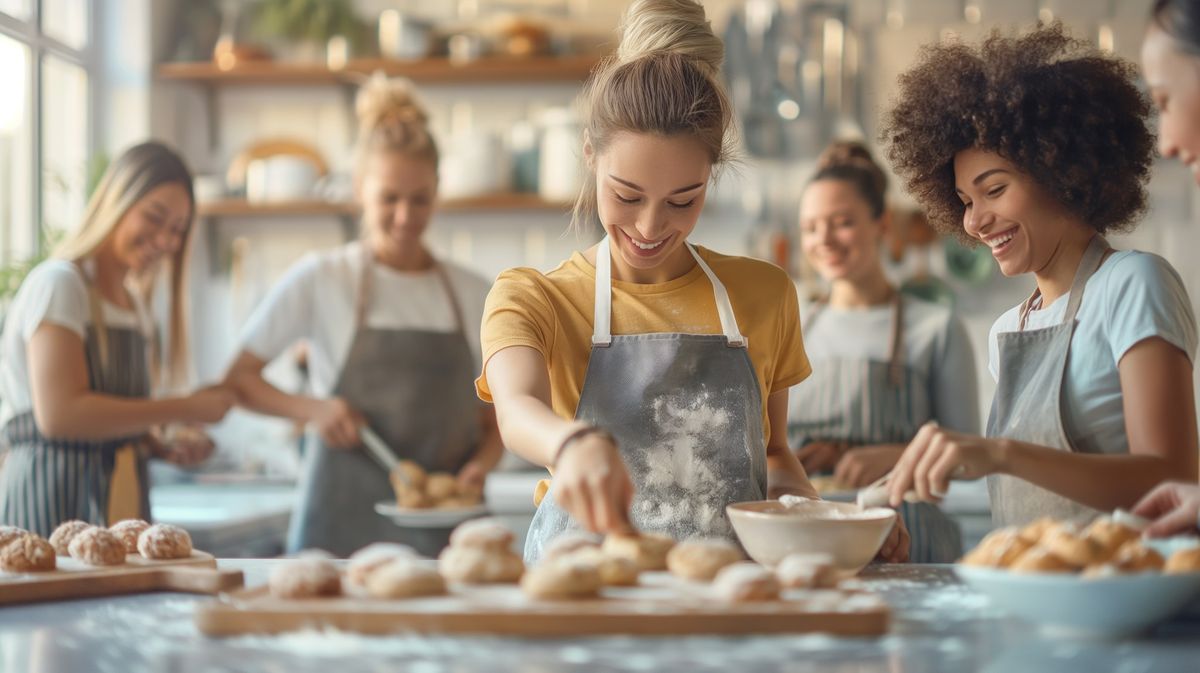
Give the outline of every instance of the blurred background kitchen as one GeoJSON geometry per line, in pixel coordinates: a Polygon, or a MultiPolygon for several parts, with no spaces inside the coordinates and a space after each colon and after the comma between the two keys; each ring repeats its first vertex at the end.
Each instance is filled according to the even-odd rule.
{"type": "MultiPolygon", "coordinates": [[[[307,251],[329,248],[357,235],[351,180],[355,86],[376,70],[413,79],[430,111],[441,148],[441,207],[428,235],[433,251],[490,277],[516,264],[547,269],[587,242],[566,234],[567,210],[579,184],[580,131],[571,105],[590,69],[614,43],[620,0],[0,0],[0,308],[11,298],[24,274],[81,215],[89,190],[112,154],[151,136],[178,146],[195,172],[199,213],[189,263],[196,382],[213,382],[230,362],[239,326],[281,272],[307,251]]],[[[721,251],[760,256],[786,267],[804,287],[815,282],[795,249],[797,197],[819,151],[833,137],[876,137],[878,113],[921,44],[941,39],[976,39],[989,31],[1061,18],[1074,33],[1136,61],[1151,0],[706,0],[706,7],[727,47],[725,74],[740,114],[744,159],[720,179],[692,240],[721,251]]],[[[152,495],[156,519],[189,527],[198,546],[220,556],[271,556],[282,548],[301,451],[297,427],[236,411],[212,431],[219,451],[205,467],[191,472],[156,463],[152,495]]],[[[973,336],[985,415],[992,391],[984,340],[994,318],[1029,294],[1033,278],[1003,279],[987,250],[973,250],[933,234],[906,195],[892,191],[898,219],[887,253],[889,273],[910,292],[958,307],[973,336]]],[[[1155,166],[1149,222],[1114,244],[1163,254],[1181,273],[1194,300],[1200,297],[1200,267],[1188,258],[1200,250],[1199,203],[1186,167],[1163,160],[1155,166]]],[[[532,486],[541,473],[510,456],[488,482],[489,505],[519,528],[533,513],[532,486]]],[[[956,485],[946,508],[964,524],[969,546],[989,527],[986,493],[980,484],[956,485]]],[[[272,364],[270,378],[291,390],[305,386],[302,352],[272,364]]]]}

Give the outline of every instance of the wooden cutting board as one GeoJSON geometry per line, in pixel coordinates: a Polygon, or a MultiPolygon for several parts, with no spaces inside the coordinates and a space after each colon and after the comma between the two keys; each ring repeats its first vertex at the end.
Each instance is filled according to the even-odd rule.
{"type": "Polygon", "coordinates": [[[386,600],[349,596],[323,599],[287,600],[270,597],[264,586],[221,596],[219,600],[196,605],[195,621],[200,631],[211,636],[279,633],[310,628],[332,628],[366,634],[413,632],[449,634],[483,634],[528,637],[569,637],[620,634],[644,635],[825,633],[842,636],[873,636],[887,633],[891,614],[885,603],[873,594],[832,591],[788,591],[780,601],[732,604],[711,599],[706,586],[681,581],[665,573],[645,573],[640,587],[608,587],[600,599],[565,601],[539,601],[525,597],[517,586],[451,586],[450,596],[401,600],[386,600]]]}
{"type": "Polygon", "coordinates": [[[89,566],[69,557],[57,557],[58,567],[55,571],[35,573],[0,573],[0,605],[6,605],[158,591],[175,591],[191,593],[213,594],[238,588],[243,585],[242,571],[218,570],[213,555],[195,550],[190,558],[162,561],[150,560],[137,555],[128,555],[126,564],[121,566],[97,567],[89,566]]]}

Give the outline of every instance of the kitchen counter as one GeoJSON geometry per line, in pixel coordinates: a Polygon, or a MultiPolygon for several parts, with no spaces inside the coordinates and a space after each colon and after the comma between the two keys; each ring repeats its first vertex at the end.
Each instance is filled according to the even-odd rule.
{"type": "MultiPolygon", "coordinates": [[[[1180,620],[1165,625],[1143,640],[1107,643],[1044,638],[1026,625],[996,612],[983,597],[958,584],[948,566],[881,566],[867,569],[862,581],[882,594],[896,611],[891,633],[884,638],[838,639],[823,635],[743,637],[614,637],[549,640],[403,635],[370,638],[353,634],[313,632],[210,640],[192,626],[193,605],[209,598],[178,594],[152,594],[0,608],[0,671],[50,673],[85,671],[108,673],[243,671],[411,671],[416,673],[594,671],[617,671],[666,673],[703,670],[737,671],[926,672],[948,671],[1138,673],[1196,670],[1200,657],[1200,622],[1180,620]]],[[[244,570],[250,585],[262,583],[276,560],[221,560],[221,566],[244,570]]]]}

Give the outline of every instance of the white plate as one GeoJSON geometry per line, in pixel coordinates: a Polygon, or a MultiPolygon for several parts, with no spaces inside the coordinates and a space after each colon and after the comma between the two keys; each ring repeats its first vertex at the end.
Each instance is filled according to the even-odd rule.
{"type": "Polygon", "coordinates": [[[987,596],[994,605],[1038,626],[1044,631],[1057,635],[1088,638],[1118,638],[1135,636],[1179,613],[1200,591],[1200,573],[1178,574],[1142,573],[1100,578],[1086,578],[1072,574],[1020,574],[998,569],[956,565],[955,569],[959,577],[974,589],[987,596]]]}
{"type": "Polygon", "coordinates": [[[396,525],[406,528],[439,528],[443,529],[452,528],[468,520],[487,516],[491,513],[486,505],[478,505],[473,507],[449,509],[420,509],[400,508],[393,502],[376,502],[375,511],[381,515],[391,519],[396,525]]]}

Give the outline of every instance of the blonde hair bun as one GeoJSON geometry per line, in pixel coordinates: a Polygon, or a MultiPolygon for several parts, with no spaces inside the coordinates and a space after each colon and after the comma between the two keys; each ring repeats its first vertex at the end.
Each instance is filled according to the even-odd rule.
{"type": "Polygon", "coordinates": [[[684,56],[704,65],[712,74],[719,71],[724,59],[724,44],[714,33],[702,5],[692,0],[635,0],[624,14],[620,28],[621,37],[617,53],[617,63],[626,63],[655,52],[669,52],[684,56]]]}
{"type": "Polygon", "coordinates": [[[428,114],[418,99],[411,81],[401,78],[389,78],[380,72],[376,72],[360,88],[356,97],[355,110],[359,127],[359,141],[364,149],[380,147],[418,153],[436,150],[428,128],[428,114]]]}

